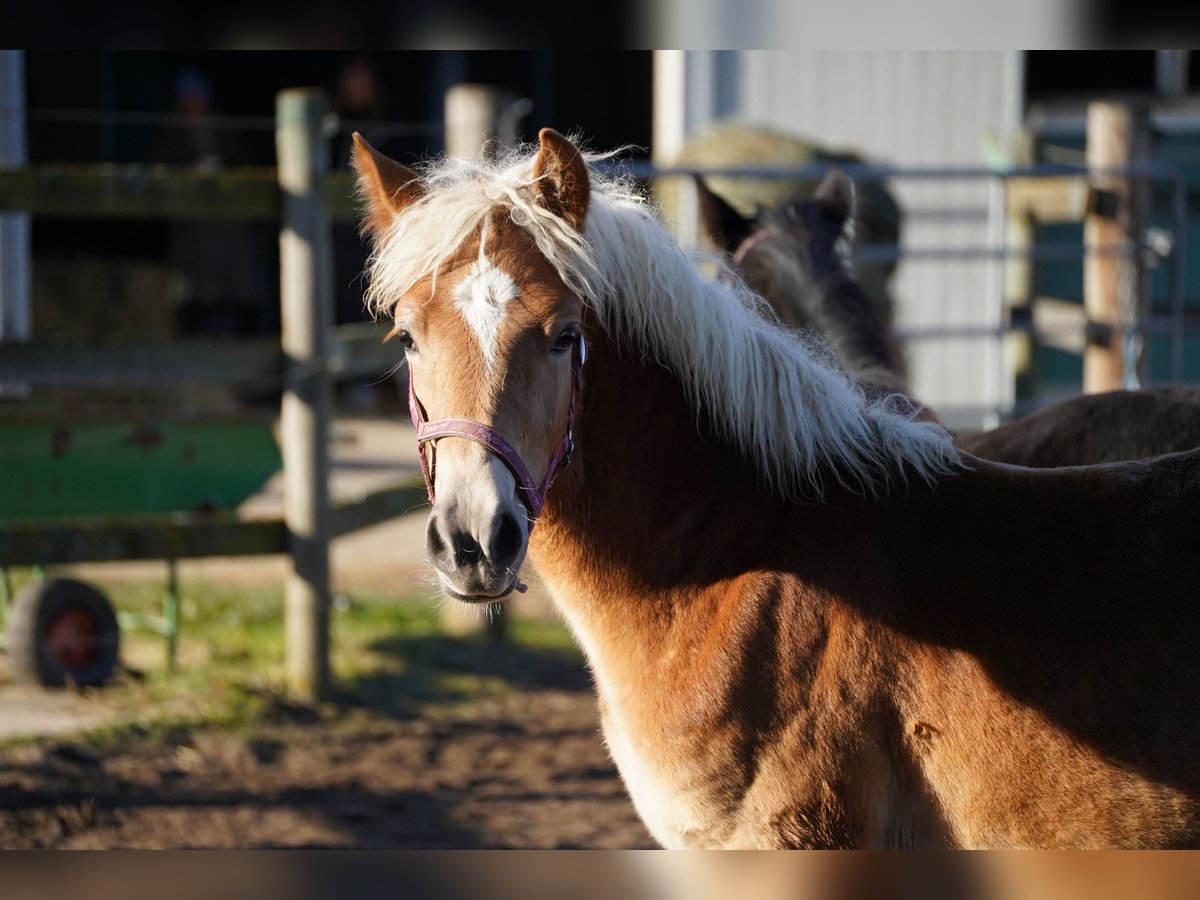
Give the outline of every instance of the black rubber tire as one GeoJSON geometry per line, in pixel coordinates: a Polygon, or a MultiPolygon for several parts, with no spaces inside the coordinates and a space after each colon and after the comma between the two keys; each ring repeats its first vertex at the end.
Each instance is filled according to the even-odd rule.
{"type": "Polygon", "coordinates": [[[61,687],[68,683],[83,686],[100,686],[111,676],[118,662],[120,634],[115,612],[105,595],[90,585],[73,579],[55,578],[29,585],[17,594],[10,607],[7,631],[7,648],[11,670],[16,681],[48,687],[61,687]],[[48,640],[48,629],[63,613],[83,613],[89,618],[95,634],[92,651],[86,660],[76,664],[63,660],[53,652],[48,640]]]}

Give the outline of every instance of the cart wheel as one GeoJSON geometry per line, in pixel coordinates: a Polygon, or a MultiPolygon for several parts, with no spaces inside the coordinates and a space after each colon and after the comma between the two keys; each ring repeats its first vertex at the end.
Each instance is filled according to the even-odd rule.
{"type": "Polygon", "coordinates": [[[7,648],[14,677],[20,682],[58,688],[68,682],[83,686],[97,686],[103,684],[115,669],[119,652],[119,628],[113,608],[103,593],[83,582],[58,578],[30,585],[17,594],[10,609],[7,648]]]}

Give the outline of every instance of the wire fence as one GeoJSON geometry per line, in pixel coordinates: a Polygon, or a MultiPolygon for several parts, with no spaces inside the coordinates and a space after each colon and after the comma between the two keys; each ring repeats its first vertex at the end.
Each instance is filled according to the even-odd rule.
{"type": "MultiPolygon", "coordinates": [[[[1089,257],[1116,257],[1128,261],[1127,270],[1160,266],[1165,272],[1167,313],[1157,313],[1147,304],[1124,310],[1122,325],[1126,341],[1128,384],[1144,367],[1142,358],[1149,334],[1168,338],[1168,367],[1172,381],[1184,379],[1184,333],[1200,325],[1197,316],[1188,316],[1185,307],[1186,259],[1189,187],[1179,166],[1154,160],[1116,169],[1093,169],[1063,162],[999,169],[983,166],[903,166],[843,164],[836,166],[854,182],[914,182],[928,185],[981,184],[1002,188],[1015,179],[1075,178],[1089,180],[1105,176],[1144,179],[1165,190],[1167,228],[1150,229],[1126,242],[1095,246],[1075,241],[1045,241],[1025,247],[1003,241],[1003,230],[989,229],[989,241],[948,244],[927,244],[905,241],[899,244],[861,244],[854,249],[854,260],[861,264],[890,264],[977,263],[990,266],[994,279],[1004,279],[1003,263],[1017,259],[1039,264],[1082,261],[1089,257]]],[[[789,166],[661,167],[639,159],[601,161],[597,166],[645,181],[676,176],[692,176],[815,181],[829,172],[830,165],[789,166]]],[[[198,120],[186,114],[82,109],[21,108],[0,106],[0,116],[21,115],[29,123],[103,126],[140,129],[196,126],[198,120]]],[[[900,325],[896,337],[907,344],[955,340],[985,340],[998,343],[1014,332],[1046,337],[1053,332],[1085,331],[1093,325],[1040,325],[1020,316],[1005,315],[988,324],[900,325]]],[[[357,130],[397,138],[438,138],[445,133],[444,121],[386,122],[345,119],[331,113],[323,121],[322,132],[328,139],[357,130]]],[[[997,218],[993,191],[985,205],[939,204],[904,205],[905,222],[986,225],[997,218]]],[[[278,124],[274,116],[207,114],[201,120],[206,129],[272,132],[278,124]]],[[[984,412],[1003,417],[1024,411],[1019,404],[992,404],[984,412]]],[[[990,288],[1003,294],[1003,285],[990,288]]]]}
{"type": "MultiPolygon", "coordinates": [[[[1153,160],[1116,168],[1095,168],[1058,162],[1001,169],[979,166],[820,164],[800,166],[656,166],[644,161],[602,162],[607,171],[646,181],[675,177],[693,177],[817,182],[835,167],[856,183],[916,181],[924,184],[979,183],[996,187],[982,207],[903,209],[904,221],[993,221],[1004,213],[994,207],[1006,184],[1018,179],[1078,179],[1084,185],[1106,178],[1141,179],[1166,192],[1167,201],[1160,213],[1170,224],[1165,228],[1151,225],[1127,240],[1106,244],[1086,244],[1082,241],[1043,241],[1022,246],[1004,240],[1004,228],[992,229],[989,237],[1001,239],[983,243],[926,244],[904,241],[899,244],[860,244],[853,250],[855,264],[975,262],[988,265],[998,282],[991,290],[1004,297],[1004,262],[1022,260],[1034,263],[1081,263],[1089,257],[1114,257],[1123,261],[1121,333],[1126,387],[1137,387],[1145,370],[1144,353],[1147,335],[1164,336],[1169,340],[1167,365],[1171,382],[1184,380],[1184,343],[1187,330],[1200,330],[1200,315],[1188,315],[1185,308],[1185,288],[1189,187],[1178,165],[1153,160]],[[1131,284],[1134,272],[1162,267],[1166,273],[1166,314],[1154,313],[1147,289],[1139,306],[1129,304],[1140,286],[1131,284]]],[[[1103,336],[1101,324],[1087,321],[1081,312],[1077,322],[1052,324],[1036,323],[1029,317],[1006,308],[996,321],[986,324],[896,325],[895,336],[905,345],[934,341],[983,340],[999,345],[1011,334],[1026,334],[1035,338],[1078,337],[1080,345],[1103,336]]],[[[1038,397],[938,409],[950,418],[993,422],[1029,412],[1050,401],[1038,397]]]]}

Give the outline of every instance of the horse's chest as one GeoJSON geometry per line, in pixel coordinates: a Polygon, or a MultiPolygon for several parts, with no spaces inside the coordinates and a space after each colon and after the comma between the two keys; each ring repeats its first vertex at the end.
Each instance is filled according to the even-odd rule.
{"type": "Polygon", "coordinates": [[[670,740],[655,736],[659,729],[633,727],[618,714],[603,709],[602,718],[606,743],[641,819],[658,842],[668,848],[720,847],[724,844],[734,825],[733,808],[726,798],[738,793],[703,754],[688,753],[683,740],[670,740]]]}

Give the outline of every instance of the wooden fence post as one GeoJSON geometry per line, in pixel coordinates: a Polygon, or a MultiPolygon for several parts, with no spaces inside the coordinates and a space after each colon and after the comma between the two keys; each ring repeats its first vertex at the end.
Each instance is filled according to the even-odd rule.
{"type": "MultiPolygon", "coordinates": [[[[515,144],[517,139],[513,117],[504,115],[514,104],[516,96],[510,92],[490,85],[474,84],[456,84],[446,92],[444,111],[445,127],[445,149],[448,156],[470,159],[479,159],[492,150],[515,144]]],[[[459,637],[482,636],[492,641],[503,641],[507,628],[504,607],[500,604],[489,610],[451,601],[443,606],[440,621],[442,632],[459,637]]]]}
{"type": "MultiPolygon", "coordinates": [[[[1084,392],[1090,394],[1124,387],[1127,374],[1123,350],[1125,327],[1141,313],[1142,293],[1141,263],[1136,250],[1148,211],[1150,200],[1148,179],[1102,174],[1091,179],[1093,201],[1085,218],[1084,241],[1088,249],[1106,248],[1104,253],[1089,252],[1084,261],[1084,303],[1089,325],[1089,338],[1083,354],[1084,392]],[[1132,246],[1133,254],[1110,251],[1132,246]]],[[[1149,111],[1145,106],[1095,101],[1088,106],[1086,160],[1090,169],[1120,168],[1149,158],[1150,147],[1149,111]]]]}
{"type": "MultiPolygon", "coordinates": [[[[1004,302],[1011,322],[1020,322],[1032,329],[1034,321],[1033,305],[1034,275],[1034,261],[1028,253],[1035,244],[1035,219],[1027,209],[1022,209],[1005,215],[1006,245],[1011,250],[1022,251],[1004,261],[1004,302]]],[[[1013,397],[1017,402],[1036,396],[1036,337],[1032,330],[1010,332],[1007,343],[1013,380],[1013,397]]]]}
{"type": "Polygon", "coordinates": [[[285,589],[286,670],[289,689],[298,699],[310,702],[319,699],[329,684],[329,548],[331,521],[328,487],[329,463],[328,442],[331,402],[326,366],[328,333],[332,325],[332,281],[330,217],[322,202],[322,186],[329,169],[329,145],[320,128],[329,107],[324,93],[307,88],[281,91],[276,102],[278,175],[282,202],[280,242],[282,347],[286,366],[280,430],[285,479],[285,517],[292,563],[285,589]]]}
{"type": "Polygon", "coordinates": [[[491,149],[513,146],[517,141],[515,117],[508,114],[517,101],[516,95],[508,90],[494,86],[479,84],[458,84],[449,88],[446,94],[444,107],[445,133],[445,149],[448,156],[470,159],[478,159],[491,149]]]}

